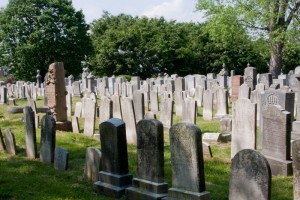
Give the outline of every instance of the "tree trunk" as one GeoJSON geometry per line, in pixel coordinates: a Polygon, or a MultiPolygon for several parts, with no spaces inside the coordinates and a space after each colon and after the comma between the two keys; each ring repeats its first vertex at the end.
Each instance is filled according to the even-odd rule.
{"type": "Polygon", "coordinates": [[[271,73],[273,78],[277,78],[278,75],[280,75],[282,66],[282,59],[283,43],[279,42],[278,43],[274,42],[276,43],[271,44],[271,55],[269,69],[269,73],[271,73]]]}

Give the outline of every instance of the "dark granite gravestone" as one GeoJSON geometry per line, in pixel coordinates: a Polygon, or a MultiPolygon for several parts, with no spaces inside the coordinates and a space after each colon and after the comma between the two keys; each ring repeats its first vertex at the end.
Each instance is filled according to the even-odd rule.
{"type": "Polygon", "coordinates": [[[54,168],[60,170],[67,170],[68,168],[68,164],[69,152],[65,149],[60,147],[56,147],[55,149],[54,164],[54,168]]]}
{"type": "Polygon", "coordinates": [[[0,130],[0,151],[5,151],[6,147],[4,141],[1,129],[0,130]]]}
{"type": "Polygon", "coordinates": [[[99,173],[102,169],[101,164],[101,152],[99,149],[92,147],[88,147],[86,151],[85,162],[84,176],[88,179],[94,181],[98,181],[99,179],[99,173]]]}
{"type": "Polygon", "coordinates": [[[46,113],[45,117],[44,115],[41,121],[41,133],[40,152],[40,160],[41,162],[50,164],[53,163],[54,157],[56,134],[56,130],[55,128],[56,124],[54,119],[51,115],[51,113],[46,113]]]}
{"type": "Polygon", "coordinates": [[[6,152],[9,154],[16,155],[16,144],[14,135],[8,127],[5,131],[4,138],[6,148],[6,152]]]}
{"type": "Polygon", "coordinates": [[[126,189],[126,195],[128,199],[142,200],[146,199],[153,200],[157,200],[161,199],[166,196],[167,196],[168,188],[167,184],[164,181],[164,148],[163,131],[163,127],[162,123],[154,119],[148,120],[141,120],[137,125],[137,164],[137,178],[133,178],[133,186],[126,189]]]}
{"type": "Polygon", "coordinates": [[[261,200],[271,200],[271,176],[272,178],[270,167],[268,162],[266,158],[262,154],[255,150],[248,149],[244,149],[237,153],[232,160],[230,177],[229,200],[250,200],[254,199],[261,200]]]}
{"type": "Polygon", "coordinates": [[[31,107],[30,106],[26,106],[23,110],[24,116],[25,137],[25,141],[26,151],[27,157],[34,159],[37,158],[37,152],[36,135],[35,116],[35,114],[31,107]]]}
{"type": "Polygon", "coordinates": [[[292,152],[293,162],[293,166],[294,182],[293,180],[294,185],[293,190],[294,196],[294,200],[300,200],[300,140],[294,140],[292,144],[292,152]]]}
{"type": "Polygon", "coordinates": [[[121,119],[113,118],[100,124],[100,136],[102,157],[101,160],[102,171],[99,172],[99,181],[94,183],[94,189],[97,193],[101,193],[111,197],[118,198],[122,197],[125,193],[125,189],[132,184],[132,176],[129,172],[128,167],[128,157],[127,150],[126,133],[125,124],[121,119]]]}
{"type": "Polygon", "coordinates": [[[172,173],[172,187],[168,191],[168,195],[166,199],[171,200],[185,199],[194,200],[210,200],[210,193],[205,190],[205,186],[204,165],[202,149],[201,131],[196,125],[188,123],[180,123],[171,127],[170,132],[170,149],[171,153],[172,173]]]}
{"type": "Polygon", "coordinates": [[[263,128],[263,143],[262,147],[263,149],[263,153],[267,158],[271,168],[272,175],[280,175],[285,176],[292,175],[292,163],[290,155],[291,147],[290,149],[291,129],[291,114],[283,109],[279,106],[269,105],[263,112],[263,121],[264,119],[263,128]]]}

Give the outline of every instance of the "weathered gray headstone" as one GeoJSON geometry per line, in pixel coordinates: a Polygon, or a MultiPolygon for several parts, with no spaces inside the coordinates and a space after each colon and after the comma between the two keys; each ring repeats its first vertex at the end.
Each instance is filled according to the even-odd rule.
{"type": "Polygon", "coordinates": [[[197,103],[193,98],[189,97],[183,101],[182,109],[183,107],[182,116],[182,122],[192,123],[194,124],[196,123],[197,109],[197,103]]]}
{"type": "Polygon", "coordinates": [[[66,100],[67,112],[67,116],[71,116],[72,114],[72,96],[69,92],[66,96],[66,100]]]}
{"type": "Polygon", "coordinates": [[[203,119],[208,120],[212,120],[213,118],[213,92],[210,90],[205,90],[203,96],[203,119]]]}
{"type": "Polygon", "coordinates": [[[75,109],[74,116],[79,117],[81,117],[82,107],[82,102],[76,102],[75,107],[75,109]]]}
{"type": "Polygon", "coordinates": [[[6,149],[6,148],[3,137],[1,129],[0,130],[0,151],[5,151],[6,149]]]}
{"type": "Polygon", "coordinates": [[[133,186],[126,189],[126,195],[128,199],[142,200],[143,199],[155,199],[159,200],[166,196],[168,191],[168,187],[164,180],[164,150],[163,127],[162,123],[156,120],[152,119],[153,120],[141,120],[137,125],[137,177],[133,179],[133,186]]]}
{"type": "Polygon", "coordinates": [[[244,70],[244,81],[251,90],[254,90],[255,88],[255,86],[257,82],[257,71],[255,67],[250,67],[249,63],[248,65],[244,70]]]}
{"type": "Polygon", "coordinates": [[[4,136],[4,138],[6,149],[5,149],[8,154],[16,155],[17,151],[16,153],[16,143],[14,135],[8,127],[5,131],[4,136]]]}
{"type": "Polygon", "coordinates": [[[270,200],[271,198],[271,180],[272,176],[271,172],[270,167],[266,158],[262,154],[255,150],[247,149],[238,152],[234,157],[232,161],[231,168],[230,177],[229,200],[251,200],[249,199],[270,200]]]}
{"type": "Polygon", "coordinates": [[[237,152],[238,152],[243,149],[256,149],[256,104],[252,103],[249,99],[239,99],[233,103],[232,112],[232,132],[231,141],[232,139],[231,146],[231,158],[233,158],[237,152]]]}
{"type": "Polygon", "coordinates": [[[134,111],[136,120],[136,124],[137,123],[144,118],[145,113],[144,98],[144,94],[139,90],[135,90],[133,94],[133,99],[134,111]]]}
{"type": "Polygon", "coordinates": [[[80,133],[79,122],[78,121],[78,117],[74,116],[72,116],[72,129],[73,133],[80,133]]]}
{"type": "Polygon", "coordinates": [[[99,173],[101,170],[102,169],[101,164],[101,152],[99,149],[92,147],[88,147],[86,151],[85,160],[84,176],[88,179],[94,181],[98,181],[99,179],[99,173]]]}
{"type": "Polygon", "coordinates": [[[112,117],[112,102],[110,98],[106,97],[101,97],[100,102],[99,124],[103,123],[102,122],[106,121],[112,117]]]}
{"type": "Polygon", "coordinates": [[[228,92],[227,90],[223,88],[219,88],[216,92],[217,104],[217,112],[215,116],[217,118],[221,118],[227,115],[228,113],[228,92]]]}
{"type": "Polygon", "coordinates": [[[40,151],[40,161],[46,163],[50,164],[53,163],[54,159],[55,148],[56,138],[56,130],[55,128],[56,124],[54,119],[51,115],[50,113],[46,113],[45,117],[44,115],[41,121],[41,132],[40,151]]]}
{"type": "Polygon", "coordinates": [[[158,93],[155,91],[150,91],[150,102],[151,112],[155,113],[153,114],[158,114],[159,112],[158,96],[158,93]]]}
{"type": "Polygon", "coordinates": [[[117,118],[122,119],[121,105],[120,100],[120,96],[118,95],[113,95],[111,96],[112,104],[112,116],[113,118],[117,118]]]}
{"type": "Polygon", "coordinates": [[[242,98],[249,99],[250,99],[251,92],[251,88],[245,83],[241,85],[239,89],[238,99],[244,99],[242,98]]]}
{"type": "Polygon", "coordinates": [[[197,105],[198,107],[202,107],[203,101],[203,96],[204,88],[201,86],[197,86],[195,92],[195,99],[197,103],[197,105]]]}
{"type": "Polygon", "coordinates": [[[37,158],[37,151],[36,136],[36,132],[35,119],[35,115],[31,107],[27,106],[26,106],[23,111],[24,114],[25,140],[26,151],[27,157],[34,159],[37,158]]]}
{"type": "Polygon", "coordinates": [[[175,108],[175,112],[176,116],[182,116],[182,107],[183,99],[183,95],[181,91],[174,91],[175,108]]]}
{"type": "Polygon", "coordinates": [[[272,74],[270,73],[263,73],[265,74],[260,74],[259,81],[258,79],[259,83],[260,83],[265,85],[266,89],[269,89],[269,87],[272,83],[272,74]]]}
{"type": "Polygon", "coordinates": [[[96,106],[95,102],[91,99],[87,98],[85,101],[85,110],[84,114],[85,118],[84,123],[84,134],[89,135],[87,136],[92,136],[94,134],[95,128],[96,110],[96,106]]]}
{"type": "Polygon", "coordinates": [[[136,123],[134,111],[133,104],[133,100],[129,97],[124,97],[126,98],[121,98],[121,107],[122,111],[123,119],[126,125],[126,132],[127,142],[130,144],[136,144],[136,123]]]}
{"type": "Polygon", "coordinates": [[[170,98],[164,98],[163,100],[162,98],[161,105],[160,116],[160,120],[162,123],[165,129],[168,130],[172,126],[173,122],[173,107],[174,103],[172,99],[170,98]]]}
{"type": "Polygon", "coordinates": [[[210,193],[206,191],[205,186],[204,165],[202,149],[201,131],[196,125],[188,123],[180,123],[171,127],[170,132],[170,149],[171,153],[172,173],[172,188],[169,189],[167,199],[170,200],[187,199],[191,200],[206,199],[210,199],[210,193]]]}
{"type": "Polygon", "coordinates": [[[294,185],[293,190],[294,196],[294,200],[299,200],[300,198],[300,153],[300,140],[294,140],[292,144],[292,150],[293,166],[294,182],[293,180],[294,185]]]}
{"type": "Polygon", "coordinates": [[[68,169],[68,165],[69,153],[66,149],[60,147],[56,147],[55,150],[54,164],[54,168],[60,170],[66,170],[68,169]]]}
{"type": "Polygon", "coordinates": [[[116,198],[122,197],[125,193],[125,189],[132,184],[132,176],[129,172],[128,167],[128,158],[127,149],[126,134],[125,123],[119,119],[113,118],[109,120],[100,124],[100,131],[101,151],[102,155],[101,160],[102,171],[99,172],[99,181],[94,183],[94,189],[97,193],[101,193],[116,198]]]}

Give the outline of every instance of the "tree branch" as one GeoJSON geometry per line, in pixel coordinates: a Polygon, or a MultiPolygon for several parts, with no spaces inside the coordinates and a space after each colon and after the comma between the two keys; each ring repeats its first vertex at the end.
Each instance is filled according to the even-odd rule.
{"type": "Polygon", "coordinates": [[[297,1],[294,6],[295,7],[291,8],[289,16],[288,16],[285,25],[286,23],[286,27],[288,27],[288,26],[291,22],[294,17],[295,17],[295,13],[297,12],[300,7],[300,0],[297,0],[297,1]]]}

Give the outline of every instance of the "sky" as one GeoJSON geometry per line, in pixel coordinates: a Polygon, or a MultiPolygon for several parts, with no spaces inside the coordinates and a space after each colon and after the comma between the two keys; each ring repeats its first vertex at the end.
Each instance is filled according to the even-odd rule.
{"type": "MultiPolygon", "coordinates": [[[[73,5],[77,11],[78,10],[82,9],[85,16],[86,22],[89,23],[101,17],[104,11],[108,11],[111,15],[117,15],[122,13],[134,16],[146,16],[150,18],[155,17],[159,17],[163,16],[167,20],[175,20],[178,22],[203,22],[203,16],[200,11],[195,12],[195,7],[198,0],[73,0],[73,5]]],[[[8,4],[8,0],[0,0],[0,7],[4,7],[8,4]]]]}

